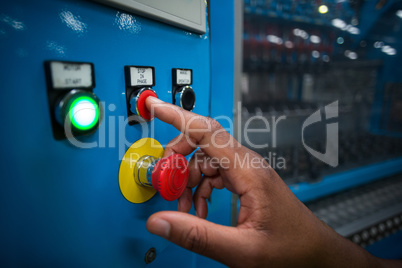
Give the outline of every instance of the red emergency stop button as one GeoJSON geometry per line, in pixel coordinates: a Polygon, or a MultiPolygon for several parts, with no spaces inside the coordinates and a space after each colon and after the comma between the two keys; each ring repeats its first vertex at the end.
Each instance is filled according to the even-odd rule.
{"type": "Polygon", "coordinates": [[[181,196],[185,189],[187,185],[189,174],[188,165],[187,161],[183,155],[179,154],[175,154],[168,157],[160,159],[155,165],[152,172],[152,185],[160,194],[164,199],[168,201],[172,201],[177,199],[181,196]]]}
{"type": "Polygon", "coordinates": [[[147,98],[151,96],[157,98],[157,94],[149,87],[142,89],[138,91],[138,93],[131,97],[130,102],[130,110],[132,113],[137,115],[141,117],[145,120],[150,122],[153,118],[151,114],[151,113],[146,106],[145,102],[147,98]]]}

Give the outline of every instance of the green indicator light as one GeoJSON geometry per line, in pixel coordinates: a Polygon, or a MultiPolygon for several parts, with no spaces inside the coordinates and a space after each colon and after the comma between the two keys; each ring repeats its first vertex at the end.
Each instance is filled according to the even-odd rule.
{"type": "Polygon", "coordinates": [[[94,127],[98,123],[99,117],[99,109],[98,105],[94,99],[85,95],[74,100],[69,108],[69,115],[70,121],[74,127],[80,130],[88,130],[94,127]]]}

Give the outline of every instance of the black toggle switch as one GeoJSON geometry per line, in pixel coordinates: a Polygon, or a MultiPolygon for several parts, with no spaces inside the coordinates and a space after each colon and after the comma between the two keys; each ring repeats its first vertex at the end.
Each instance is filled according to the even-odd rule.
{"type": "Polygon", "coordinates": [[[176,90],[176,93],[174,99],[174,104],[175,104],[186,110],[191,111],[194,109],[195,105],[195,94],[193,89],[189,86],[183,86],[176,90]]]}
{"type": "Polygon", "coordinates": [[[172,71],[172,80],[173,84],[172,97],[172,103],[177,105],[186,110],[191,111],[194,109],[196,99],[194,90],[191,86],[192,82],[192,69],[183,69],[173,68],[172,71]]]}

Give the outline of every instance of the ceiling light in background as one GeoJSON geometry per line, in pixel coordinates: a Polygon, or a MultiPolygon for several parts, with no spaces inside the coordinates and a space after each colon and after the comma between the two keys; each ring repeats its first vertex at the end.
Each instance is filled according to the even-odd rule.
{"type": "Polygon", "coordinates": [[[342,37],[338,37],[337,39],[337,43],[341,45],[342,44],[344,43],[344,38],[342,37]]]}
{"type": "Polygon", "coordinates": [[[315,44],[319,44],[321,42],[321,38],[320,37],[315,35],[311,35],[310,37],[310,41],[315,44]]]}
{"type": "Polygon", "coordinates": [[[382,41],[379,41],[375,42],[373,46],[376,48],[381,48],[385,45],[384,44],[382,41]]]}
{"type": "Polygon", "coordinates": [[[273,35],[268,35],[266,38],[268,39],[266,40],[272,43],[279,44],[277,45],[282,45],[283,43],[282,37],[281,39],[280,37],[273,35]]]}
{"type": "Polygon", "coordinates": [[[296,29],[293,30],[293,34],[296,36],[300,37],[304,39],[308,39],[309,37],[308,33],[305,31],[301,29],[296,28],[296,29]]]}
{"type": "Polygon", "coordinates": [[[312,57],[317,58],[321,57],[320,56],[320,53],[316,50],[315,49],[312,53],[312,57]]]}
{"type": "Polygon", "coordinates": [[[321,5],[318,9],[318,11],[322,14],[326,14],[328,11],[328,7],[325,5],[321,5]]]}
{"type": "Polygon", "coordinates": [[[327,55],[323,55],[322,59],[323,59],[324,62],[329,62],[330,61],[330,57],[327,55]]]}
{"type": "Polygon", "coordinates": [[[358,57],[357,53],[349,50],[346,50],[344,54],[347,58],[354,60],[358,59],[358,57]]]}
{"type": "Polygon", "coordinates": [[[285,43],[285,47],[290,49],[294,47],[293,43],[290,41],[286,41],[285,43]]]}
{"type": "Polygon", "coordinates": [[[352,34],[356,35],[360,34],[360,30],[356,27],[349,25],[347,27],[347,31],[352,34]]]}
{"type": "Polygon", "coordinates": [[[386,54],[391,55],[395,55],[397,54],[396,49],[395,49],[388,45],[386,45],[382,47],[381,51],[385,53],[386,54]]]}
{"type": "Polygon", "coordinates": [[[341,29],[345,29],[347,25],[346,22],[340,19],[337,18],[332,20],[332,25],[337,28],[341,29]]]}

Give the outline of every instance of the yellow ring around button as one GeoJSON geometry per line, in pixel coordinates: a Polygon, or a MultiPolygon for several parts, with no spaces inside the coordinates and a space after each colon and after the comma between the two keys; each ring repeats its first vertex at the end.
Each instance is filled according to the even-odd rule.
{"type": "Polygon", "coordinates": [[[134,174],[134,167],[139,158],[145,155],[153,156],[157,158],[161,158],[163,156],[164,150],[162,146],[159,142],[154,139],[150,138],[144,138],[137,141],[130,146],[126,152],[121,162],[119,172],[119,183],[120,189],[124,197],[129,201],[133,203],[141,203],[145,202],[151,198],[155,195],[156,191],[153,187],[146,187],[138,185],[135,181],[134,174]]]}

